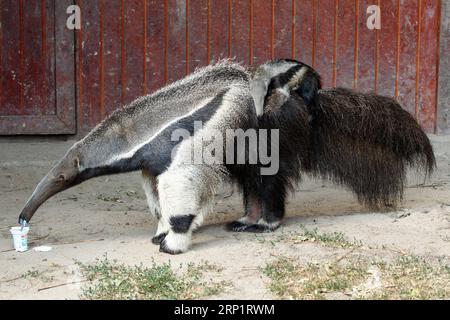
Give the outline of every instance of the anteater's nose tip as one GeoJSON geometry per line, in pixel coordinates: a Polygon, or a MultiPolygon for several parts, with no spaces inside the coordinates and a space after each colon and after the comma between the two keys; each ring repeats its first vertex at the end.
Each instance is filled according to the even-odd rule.
{"type": "Polygon", "coordinates": [[[23,227],[26,227],[28,225],[28,221],[27,220],[23,215],[22,213],[19,217],[18,223],[23,227]]]}

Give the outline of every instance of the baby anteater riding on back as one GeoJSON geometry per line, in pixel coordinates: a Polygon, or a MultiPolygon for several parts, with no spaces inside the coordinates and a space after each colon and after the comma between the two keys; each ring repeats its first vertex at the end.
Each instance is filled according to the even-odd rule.
{"type": "Polygon", "coordinates": [[[321,89],[320,76],[310,67],[295,60],[283,59],[265,63],[254,71],[250,86],[254,100],[260,128],[279,128],[280,169],[276,175],[259,177],[244,185],[246,216],[228,226],[234,231],[274,230],[284,216],[286,192],[300,181],[301,173],[331,181],[352,191],[360,202],[372,208],[395,206],[402,198],[408,167],[414,167],[428,177],[436,166],[433,150],[429,140],[414,118],[397,103],[394,99],[370,93],[360,93],[346,88],[321,89]]]}

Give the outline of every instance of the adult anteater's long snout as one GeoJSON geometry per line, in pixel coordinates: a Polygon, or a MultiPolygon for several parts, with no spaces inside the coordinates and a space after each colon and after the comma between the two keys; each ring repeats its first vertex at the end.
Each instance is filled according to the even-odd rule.
{"type": "Polygon", "coordinates": [[[77,177],[79,174],[79,162],[78,158],[72,156],[66,155],[58,164],[53,167],[39,183],[25,205],[19,217],[19,223],[29,222],[32,217],[39,207],[48,199],[52,196],[78,183],[79,183],[77,177]]]}

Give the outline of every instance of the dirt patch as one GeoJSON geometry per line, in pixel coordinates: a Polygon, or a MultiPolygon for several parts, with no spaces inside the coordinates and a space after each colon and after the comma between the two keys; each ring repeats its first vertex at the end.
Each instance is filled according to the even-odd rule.
{"type": "MultiPolygon", "coordinates": [[[[141,265],[146,268],[169,263],[174,267],[205,261],[219,267],[221,271],[210,275],[215,282],[227,282],[227,288],[207,297],[216,298],[267,299],[280,297],[270,289],[271,280],[263,271],[267,264],[287,256],[295,266],[304,266],[311,262],[321,265],[334,261],[351,250],[360,250],[360,244],[382,261],[395,261],[403,256],[412,256],[429,261],[444,260],[450,256],[450,137],[438,137],[432,136],[439,168],[430,181],[424,182],[412,176],[401,207],[391,212],[373,212],[359,206],[351,194],[328,184],[307,179],[300,185],[296,194],[289,202],[287,218],[280,229],[270,234],[236,234],[225,231],[224,223],[240,216],[243,212],[240,195],[226,187],[217,195],[214,210],[205,223],[193,236],[193,247],[187,254],[170,256],[159,252],[159,248],[151,243],[151,238],[156,230],[156,223],[149,217],[139,175],[135,173],[93,179],[58,195],[48,201],[36,214],[30,227],[31,250],[21,254],[13,251],[9,227],[16,225],[18,213],[40,179],[47,171],[66,151],[73,141],[0,141],[0,299],[78,299],[82,293],[81,286],[73,284],[77,261],[86,264],[92,264],[107,253],[108,258],[129,266],[141,265]],[[46,252],[35,252],[32,247],[49,244],[53,250],[46,252]],[[322,240],[327,240],[329,245],[324,245],[322,240]]],[[[339,298],[343,296],[325,295],[325,298],[339,298]]]]}

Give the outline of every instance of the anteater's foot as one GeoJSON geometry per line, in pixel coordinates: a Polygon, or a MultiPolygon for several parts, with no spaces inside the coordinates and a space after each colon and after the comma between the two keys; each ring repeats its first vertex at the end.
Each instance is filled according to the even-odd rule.
{"type": "Polygon", "coordinates": [[[265,222],[262,218],[255,223],[249,223],[246,221],[238,220],[227,224],[227,230],[234,232],[243,232],[262,233],[275,231],[280,225],[280,222],[275,222],[269,223],[265,222]]]}
{"type": "Polygon", "coordinates": [[[170,231],[163,239],[160,244],[160,252],[168,253],[173,255],[183,253],[187,251],[190,245],[191,241],[191,237],[190,233],[177,233],[170,231]]]}

